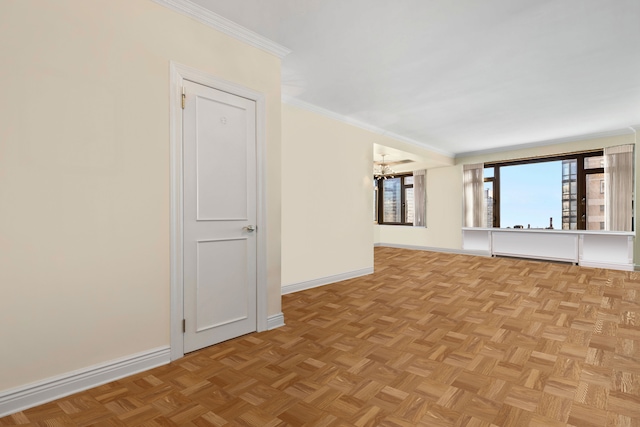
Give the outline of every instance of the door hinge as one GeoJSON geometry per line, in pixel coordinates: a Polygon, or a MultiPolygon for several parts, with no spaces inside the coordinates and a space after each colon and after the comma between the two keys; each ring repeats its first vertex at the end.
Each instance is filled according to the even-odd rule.
{"type": "Polygon", "coordinates": [[[186,95],[186,90],[184,86],[183,85],[182,90],[181,101],[182,109],[185,109],[186,95]]]}
{"type": "Polygon", "coordinates": [[[183,333],[186,333],[186,319],[183,319],[182,322],[182,327],[183,333]]]}

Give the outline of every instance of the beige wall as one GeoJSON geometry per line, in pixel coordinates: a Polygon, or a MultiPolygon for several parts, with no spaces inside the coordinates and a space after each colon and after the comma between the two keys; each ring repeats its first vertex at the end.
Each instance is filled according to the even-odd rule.
{"type": "Polygon", "coordinates": [[[373,267],[373,239],[371,228],[373,199],[372,166],[373,159],[372,136],[369,132],[303,109],[283,104],[282,111],[282,284],[285,286],[373,267]]]}
{"type": "MultiPolygon", "coordinates": [[[[435,166],[454,165],[453,159],[420,147],[359,128],[292,105],[283,104],[282,113],[282,286],[296,285],[373,267],[373,243],[379,241],[379,235],[385,233],[370,229],[373,222],[373,193],[372,168],[374,143],[412,154],[425,161],[420,163],[435,166]]],[[[460,222],[460,201],[447,199],[428,207],[434,221],[448,225],[442,229],[434,228],[424,230],[433,242],[441,247],[454,247],[462,232],[457,230],[458,237],[447,234],[453,228],[450,223],[460,222]]],[[[454,173],[457,167],[429,169],[428,187],[446,194],[461,185],[461,174],[454,173]]]]}
{"type": "Polygon", "coordinates": [[[462,185],[462,172],[459,166],[428,168],[426,177],[427,183],[427,212],[426,217],[427,227],[409,227],[385,225],[374,225],[375,243],[382,243],[452,249],[461,249],[462,199],[461,191],[462,185]]]}
{"type": "Polygon", "coordinates": [[[266,94],[267,127],[269,315],[280,312],[280,60],[149,1],[111,0],[98,3],[81,0],[0,1],[0,74],[4,83],[0,104],[0,361],[0,391],[169,344],[169,246],[170,208],[169,131],[169,60],[173,60],[266,94]]]}

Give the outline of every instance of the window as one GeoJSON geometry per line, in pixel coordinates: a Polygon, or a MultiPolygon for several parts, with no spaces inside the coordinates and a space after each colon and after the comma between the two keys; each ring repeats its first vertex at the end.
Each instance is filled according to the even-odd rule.
{"type": "Polygon", "coordinates": [[[487,204],[487,227],[522,228],[548,228],[601,230],[604,219],[604,187],[601,182],[604,178],[603,151],[576,153],[561,156],[485,164],[484,175],[485,200],[487,204]]]}
{"type": "Polygon", "coordinates": [[[379,224],[404,225],[413,225],[414,217],[414,202],[413,175],[405,175],[392,178],[374,180],[374,203],[376,203],[374,210],[375,218],[379,224]]]}

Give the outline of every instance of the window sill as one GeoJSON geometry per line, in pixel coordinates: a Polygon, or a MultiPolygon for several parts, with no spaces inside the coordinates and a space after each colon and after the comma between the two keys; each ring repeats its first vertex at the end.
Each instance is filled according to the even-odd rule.
{"type": "Polygon", "coordinates": [[[594,230],[574,230],[552,229],[531,229],[499,228],[466,227],[462,227],[462,231],[480,231],[503,232],[528,233],[537,233],[574,234],[609,235],[632,236],[637,234],[633,231],[616,231],[594,230]]]}

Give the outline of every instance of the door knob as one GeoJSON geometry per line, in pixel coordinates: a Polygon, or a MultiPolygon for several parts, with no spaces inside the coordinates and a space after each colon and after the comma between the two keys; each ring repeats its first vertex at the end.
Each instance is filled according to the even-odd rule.
{"type": "Polygon", "coordinates": [[[243,230],[250,232],[252,232],[256,230],[256,227],[252,225],[248,225],[248,226],[243,227],[243,230]]]}

